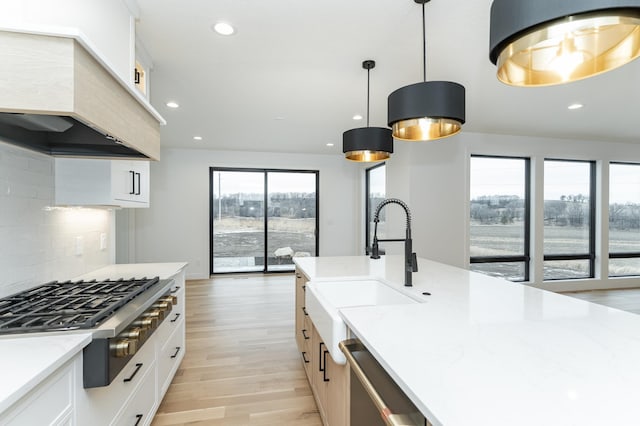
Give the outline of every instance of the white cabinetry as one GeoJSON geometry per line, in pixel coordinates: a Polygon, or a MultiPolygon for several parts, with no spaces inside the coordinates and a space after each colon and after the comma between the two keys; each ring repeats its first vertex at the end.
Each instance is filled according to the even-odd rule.
{"type": "Polygon", "coordinates": [[[149,207],[150,176],[149,167],[149,161],[116,160],[84,159],[55,158],[55,197],[56,205],[98,205],[128,207],[149,207]]]}
{"type": "Polygon", "coordinates": [[[75,425],[74,419],[75,409],[74,392],[74,384],[77,371],[81,371],[81,355],[77,354],[74,358],[61,367],[45,380],[36,388],[21,399],[6,413],[1,416],[0,425],[22,426],[27,425],[75,425]]]}

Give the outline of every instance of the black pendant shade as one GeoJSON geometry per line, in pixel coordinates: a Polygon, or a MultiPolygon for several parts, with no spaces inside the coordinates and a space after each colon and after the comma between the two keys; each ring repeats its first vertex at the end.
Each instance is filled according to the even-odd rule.
{"type": "Polygon", "coordinates": [[[343,133],[343,151],[348,160],[363,162],[369,162],[382,161],[388,159],[393,151],[393,140],[391,130],[387,128],[373,127],[366,127],[364,128],[358,128],[349,130],[343,133]]]}
{"type": "Polygon", "coordinates": [[[369,112],[370,72],[375,66],[375,61],[371,60],[366,60],[362,62],[362,67],[367,70],[367,127],[352,129],[343,133],[343,152],[348,160],[359,162],[373,162],[382,161],[388,159],[393,151],[393,140],[391,130],[387,128],[373,127],[369,127],[369,112]]]}
{"type": "Polygon", "coordinates": [[[465,121],[465,87],[457,83],[446,81],[426,81],[426,41],[425,4],[430,0],[412,0],[422,6],[423,52],[423,82],[403,87],[392,92],[388,98],[388,125],[392,127],[392,134],[394,138],[405,141],[424,141],[440,139],[454,135],[460,131],[465,121]]]}
{"type": "Polygon", "coordinates": [[[497,77],[504,83],[517,86],[539,86],[559,84],[578,80],[605,72],[626,64],[640,55],[640,0],[494,0],[491,9],[490,34],[490,60],[497,65],[497,77]]]}
{"type": "Polygon", "coordinates": [[[434,140],[453,135],[461,130],[461,126],[465,121],[465,87],[457,83],[445,81],[427,81],[403,87],[391,93],[388,98],[388,124],[393,127],[393,134],[395,138],[408,141],[425,140],[434,140]]]}

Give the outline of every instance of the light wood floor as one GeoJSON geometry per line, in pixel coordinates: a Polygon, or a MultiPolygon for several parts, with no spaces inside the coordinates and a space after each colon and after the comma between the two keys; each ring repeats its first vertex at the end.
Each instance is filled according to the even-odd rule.
{"type": "Polygon", "coordinates": [[[186,352],[185,357],[154,419],[152,426],[175,425],[322,425],[321,421],[296,348],[294,328],[294,274],[264,276],[228,276],[206,280],[187,282],[186,305],[186,352]]]}
{"type": "MultiPolygon", "coordinates": [[[[234,276],[187,282],[186,307],[186,355],[153,421],[152,426],[179,425],[279,425],[321,426],[321,421],[296,348],[294,333],[294,276],[288,274],[267,276],[234,276]]],[[[640,289],[624,289],[564,293],[571,296],[640,314],[640,289]]]]}
{"type": "Polygon", "coordinates": [[[563,294],[603,305],[638,314],[640,314],[640,289],[636,288],[629,289],[597,290],[578,292],[568,292],[563,294]]]}

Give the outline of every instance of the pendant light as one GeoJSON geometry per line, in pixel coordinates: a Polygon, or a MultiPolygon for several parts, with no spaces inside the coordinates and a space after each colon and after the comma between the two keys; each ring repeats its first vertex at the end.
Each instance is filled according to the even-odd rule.
{"type": "Polygon", "coordinates": [[[439,139],[451,136],[459,132],[465,121],[465,87],[457,83],[446,81],[426,81],[426,50],[425,5],[429,0],[413,0],[422,6],[423,50],[423,82],[403,87],[390,94],[388,98],[388,123],[392,128],[394,138],[406,141],[423,141],[439,139]]]}
{"type": "Polygon", "coordinates": [[[490,60],[497,65],[497,78],[505,83],[516,86],[542,86],[560,84],[579,80],[611,70],[626,64],[640,55],[640,0],[494,0],[491,7],[490,34],[490,60]]]}
{"type": "Polygon", "coordinates": [[[366,60],[362,63],[362,67],[367,70],[367,127],[352,129],[343,133],[343,150],[346,159],[358,162],[373,162],[382,161],[388,159],[393,151],[393,140],[390,129],[386,128],[373,127],[369,127],[369,110],[370,106],[369,102],[370,86],[370,70],[375,67],[375,61],[371,60],[366,60]]]}

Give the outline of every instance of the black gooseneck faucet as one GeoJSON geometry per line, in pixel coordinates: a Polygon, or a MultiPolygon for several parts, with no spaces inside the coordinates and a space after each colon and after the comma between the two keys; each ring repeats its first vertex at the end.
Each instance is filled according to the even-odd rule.
{"type": "Polygon", "coordinates": [[[416,253],[412,252],[411,225],[411,215],[408,205],[401,200],[393,198],[385,199],[377,206],[374,216],[374,235],[370,258],[375,259],[380,259],[379,250],[379,242],[399,242],[404,241],[405,279],[404,286],[412,286],[412,273],[418,271],[417,260],[416,253]],[[404,239],[377,239],[377,230],[380,212],[387,204],[398,204],[403,208],[406,214],[406,235],[404,239]]]}

